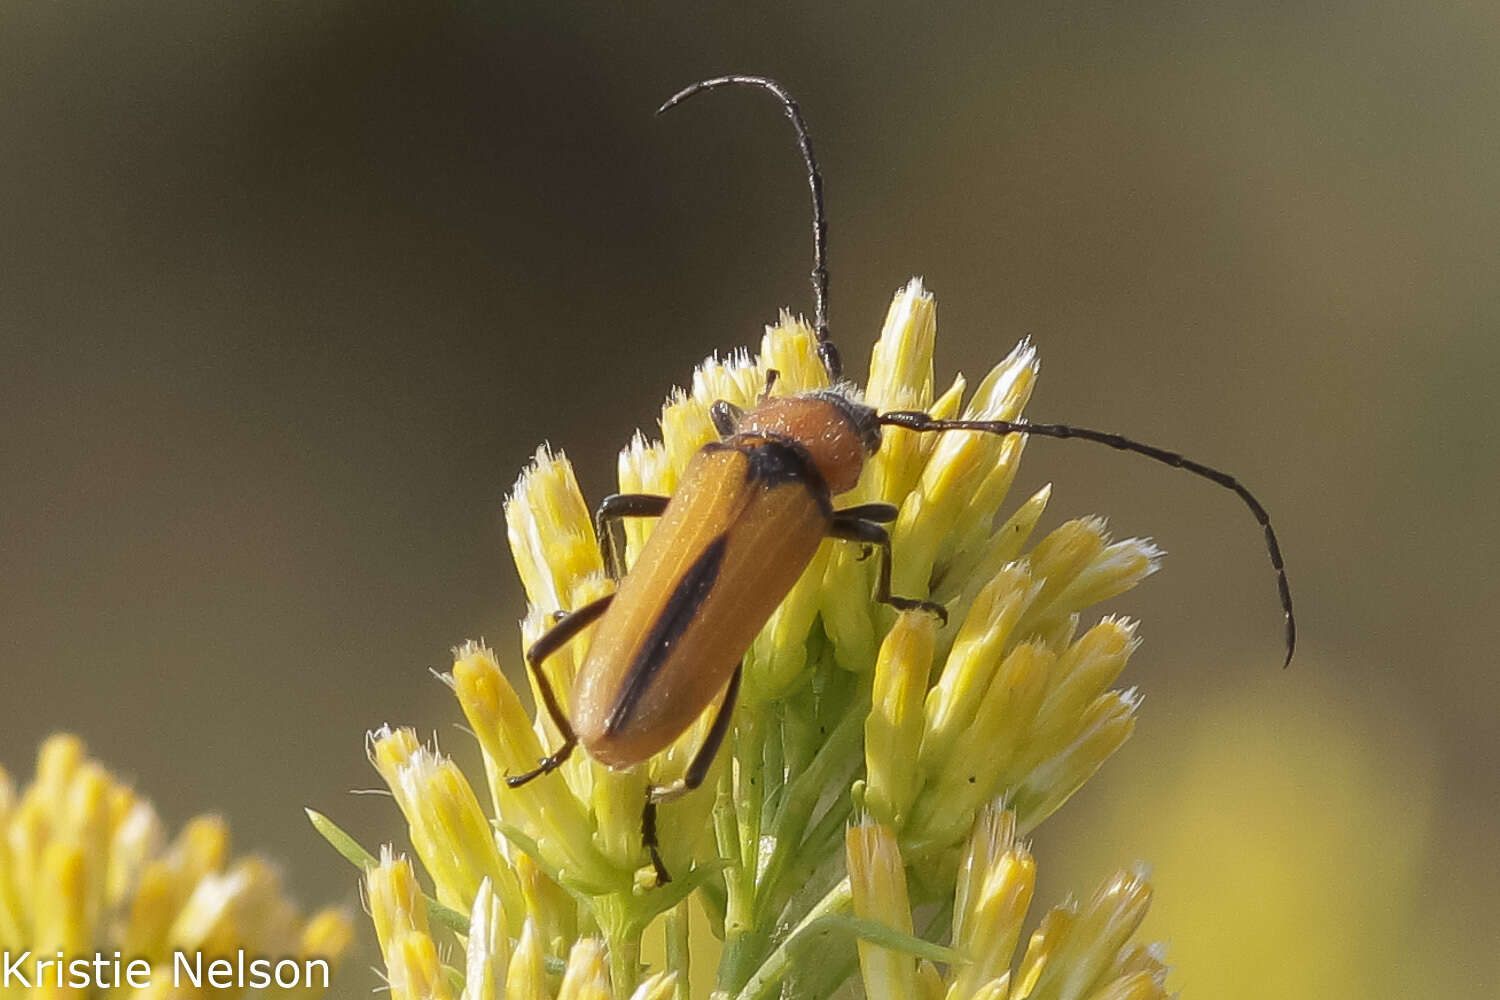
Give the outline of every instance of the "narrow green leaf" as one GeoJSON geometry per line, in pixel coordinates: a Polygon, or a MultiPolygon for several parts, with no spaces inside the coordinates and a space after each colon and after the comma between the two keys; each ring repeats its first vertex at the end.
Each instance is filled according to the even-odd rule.
{"type": "Polygon", "coordinates": [[[932,961],[958,965],[962,960],[960,953],[954,950],[894,929],[878,922],[845,914],[828,914],[814,923],[823,927],[841,930],[874,945],[932,961]]]}
{"type": "Polygon", "coordinates": [[[353,865],[362,871],[378,867],[379,861],[341,828],[325,815],[308,807],[305,812],[314,827],[334,849],[353,865]]]}
{"type": "MultiPolygon", "coordinates": [[[[305,812],[314,827],[335,850],[354,866],[363,872],[378,866],[380,861],[325,815],[308,807],[305,812]]],[[[469,920],[466,915],[443,904],[424,893],[423,897],[427,905],[429,919],[460,934],[468,934],[469,920]]]]}

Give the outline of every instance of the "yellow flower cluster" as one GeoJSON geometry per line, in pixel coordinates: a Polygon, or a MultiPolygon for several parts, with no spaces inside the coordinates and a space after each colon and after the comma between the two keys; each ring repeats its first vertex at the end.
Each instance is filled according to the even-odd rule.
{"type": "MultiPolygon", "coordinates": [[[[1133,693],[1108,689],[1137,645],[1131,622],[1107,617],[1074,640],[1071,627],[1049,641],[1037,635],[1016,643],[1017,621],[1036,605],[1034,577],[1046,578],[1043,543],[1032,566],[1008,565],[980,595],[960,627],[951,651],[933,678],[935,623],[926,616],[903,614],[887,636],[875,665],[873,706],[866,722],[866,806],[874,817],[900,831],[910,850],[921,853],[953,846],[968,832],[979,809],[1000,796],[1016,810],[1028,831],[1057,808],[1130,736],[1138,699],[1133,693]]],[[[1099,545],[1099,537],[1090,524],[1074,522],[1059,529],[1047,540],[1099,545]]]]}
{"type": "MultiPolygon", "coordinates": [[[[558,976],[549,970],[549,950],[566,942],[564,937],[547,938],[534,914],[516,926],[510,923],[488,877],[479,884],[466,928],[465,959],[461,977],[453,977],[441,964],[429,921],[428,908],[409,862],[384,849],[379,865],[366,872],[366,887],[392,997],[437,1000],[614,1000],[604,943],[596,937],[572,939],[558,976]],[[520,927],[513,941],[511,926],[520,927]]],[[[677,996],[677,974],[661,972],[643,981],[630,996],[632,1000],[668,1000],[677,996]]]]}
{"type": "MultiPolygon", "coordinates": [[[[406,729],[373,733],[370,755],[403,812],[436,898],[425,899],[406,860],[345,850],[366,866],[371,907],[396,1000],[687,996],[688,951],[703,962],[703,943],[689,940],[687,908],[696,899],[722,943],[715,997],[755,1000],[794,982],[795,997],[827,997],[858,970],[853,946],[800,966],[830,933],[861,941],[867,989],[884,996],[1148,997],[1111,984],[1142,971],[1159,992],[1162,971],[1116,932],[1132,920],[1095,914],[1127,895],[1136,920],[1149,894],[1140,878],[1129,877],[1102,903],[1053,911],[1013,979],[1005,977],[1030,888],[1030,857],[1014,840],[1060,806],[1131,734],[1138,698],[1111,688],[1137,644],[1134,623],[1108,616],[1084,627],[1082,611],[1129,589],[1155,570],[1160,552],[1141,538],[1112,542],[1097,517],[1065,522],[1027,549],[1051,495],[1046,487],[1000,517],[1026,438],[970,432],[935,434],[888,427],[858,486],[839,505],[885,501],[901,511],[892,528],[894,593],[943,603],[949,626],[920,611],[897,614],[872,599],[877,561],[847,542],[827,541],[746,654],[740,705],[727,743],[702,789],[662,807],[658,828],[671,883],[658,887],[640,841],[645,788],[679,778],[709,725],[705,717],[648,765],[613,772],[577,751],[558,771],[511,790],[503,779],[526,771],[561,741],[545,711],[530,715],[492,650],[473,643],[457,650],[450,682],[482,751],[492,810],[488,815],[457,765],[406,729]],[[913,931],[910,904],[955,899],[951,945],[939,930],[913,931]],[[640,937],[660,917],[666,940],[663,970],[646,978],[640,937]],[[441,966],[438,922],[458,930],[466,948],[461,969],[441,966]],[[1010,924],[991,911],[1011,898],[1010,924]]],[[[716,400],[752,408],[775,368],[777,394],[828,387],[811,329],[784,314],[753,357],[708,360],[662,409],[660,442],[638,435],[620,456],[620,491],[672,494],[692,453],[717,437],[709,411],[716,400]]],[[[531,607],[521,629],[523,648],[543,636],[556,617],[611,590],[589,510],[566,458],[543,448],[505,505],[511,546],[531,607]]],[[[1039,372],[1034,348],[1024,341],[969,392],[962,376],[939,394],[934,387],[935,302],[917,280],[896,294],[873,355],[864,401],[883,410],[920,409],[943,418],[1019,420],[1039,372]]],[[[587,632],[549,657],[543,668],[565,706],[587,649],[587,632]]],[[[625,520],[627,564],[650,536],[651,520],[625,520]]]]}
{"type": "MultiPolygon", "coordinates": [[[[231,859],[226,824],[213,815],[194,818],[170,842],[153,807],[86,754],[78,738],[57,734],[41,745],[35,781],[20,791],[0,769],[0,949],[9,958],[10,972],[0,984],[0,1000],[92,995],[103,982],[112,996],[142,998],[236,997],[246,990],[191,987],[175,965],[178,956],[231,957],[239,952],[276,959],[321,959],[332,966],[347,948],[353,930],[347,913],[327,909],[305,919],[284,896],[279,875],[269,863],[254,857],[231,859]],[[75,987],[55,969],[38,973],[36,962],[55,958],[70,964],[98,957],[108,971],[89,974],[90,987],[75,987]],[[145,961],[152,967],[139,986],[111,986],[117,961],[145,961]]],[[[312,998],[322,994],[321,983],[304,983],[277,996],[312,998]]]]}
{"type": "MultiPolygon", "coordinates": [[[[1143,870],[1121,871],[1103,884],[1085,904],[1071,903],[1054,908],[1043,917],[1017,967],[1011,966],[1035,885],[1035,863],[1028,849],[1016,840],[1016,814],[986,806],[969,835],[957,877],[951,923],[951,954],[945,976],[934,962],[868,941],[858,943],[861,977],[868,1000],[1166,1000],[1163,948],[1130,941],[1149,907],[1151,891],[1143,870]]],[[[868,820],[847,829],[846,852],[855,916],[910,934],[913,926],[905,866],[895,833],[888,827],[868,820]]]]}

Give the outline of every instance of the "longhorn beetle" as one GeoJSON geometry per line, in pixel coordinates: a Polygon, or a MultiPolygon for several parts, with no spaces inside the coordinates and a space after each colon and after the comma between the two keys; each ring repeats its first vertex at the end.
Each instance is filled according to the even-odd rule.
{"type": "Polygon", "coordinates": [[[594,760],[615,769],[643,763],[675,740],[723,693],[709,732],[681,778],[669,785],[648,787],[641,836],[660,884],[670,880],[660,855],[656,829],[656,807],[700,785],[727,733],[741,681],[743,655],[827,537],[876,547],[880,556],[874,599],[898,610],[926,610],[946,623],[946,611],[936,603],[891,594],[891,540],[885,525],[897,519],[897,506],[873,502],[836,510],[831,499],[855,487],[865,460],[879,449],[884,425],[920,432],[975,432],[1083,439],[1144,456],[1209,480],[1237,494],[1263,528],[1285,618],[1286,665],[1291,662],[1296,636],[1291,596],[1279,545],[1264,507],[1235,477],[1170,451],[1103,431],[1022,421],[937,419],[918,411],[877,412],[842,389],[840,356],[828,337],[826,235],[821,177],[798,105],[782,86],[769,78],[734,75],[700,81],[675,94],[658,109],[659,114],[704,91],[730,85],[760,88],[775,95],[793,125],[810,186],[813,208],[815,323],[818,351],[835,388],[772,398],[773,370],[755,407],[747,413],[722,400],[710,412],[721,438],[693,455],[674,497],[620,493],[605,498],[595,516],[596,535],[618,589],[563,616],[525,654],[542,701],[564,741],[530,772],[506,778],[513,789],[558,768],[580,743],[594,760]],[[597,627],[572,691],[573,720],[568,720],[541,666],[549,655],[596,621],[597,627]],[[661,518],[629,572],[620,565],[611,524],[625,517],[661,518]]]}

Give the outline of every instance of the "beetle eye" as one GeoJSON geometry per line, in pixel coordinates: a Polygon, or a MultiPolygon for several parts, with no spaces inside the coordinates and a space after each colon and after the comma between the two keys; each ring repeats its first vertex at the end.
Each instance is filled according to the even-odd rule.
{"type": "Polygon", "coordinates": [[[880,449],[882,438],[881,426],[878,412],[873,408],[859,404],[855,404],[852,415],[852,419],[867,452],[872,455],[880,449]]]}
{"type": "Polygon", "coordinates": [[[743,415],[743,409],[725,400],[718,400],[710,406],[710,416],[715,429],[722,438],[726,438],[734,434],[743,415]]]}
{"type": "Polygon", "coordinates": [[[878,411],[846,393],[838,390],[825,390],[812,394],[834,404],[860,438],[861,445],[868,455],[872,455],[879,450],[882,439],[880,417],[878,411]]]}

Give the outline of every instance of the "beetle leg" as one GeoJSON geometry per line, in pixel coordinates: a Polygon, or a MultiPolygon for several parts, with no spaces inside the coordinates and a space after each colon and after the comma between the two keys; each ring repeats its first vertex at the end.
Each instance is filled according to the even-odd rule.
{"type": "Polygon", "coordinates": [[[858,505],[833,512],[836,521],[853,520],[883,523],[895,522],[899,514],[899,508],[893,504],[881,502],[875,502],[858,505]]]}
{"type": "Polygon", "coordinates": [[[670,498],[651,494],[613,494],[604,498],[596,512],[594,520],[596,535],[610,578],[618,581],[625,573],[619,549],[612,526],[614,521],[626,517],[657,517],[661,515],[670,498]]]}
{"type": "Polygon", "coordinates": [[[613,599],[614,594],[608,594],[567,614],[526,651],[525,658],[535,680],[541,700],[552,721],[563,737],[563,743],[559,748],[540,760],[537,767],[520,775],[505,778],[508,788],[517,788],[538,777],[554,770],[567,760],[577,743],[577,738],[559,703],[549,680],[541,667],[546,658],[560,648],[603,614],[613,599]]]}
{"type": "Polygon", "coordinates": [[[649,797],[649,792],[643,809],[641,834],[643,845],[648,852],[656,877],[658,886],[668,884],[672,879],[660,856],[657,828],[657,803],[649,797]]]}
{"type": "Polygon", "coordinates": [[[829,532],[831,537],[880,547],[881,559],[875,592],[875,600],[899,610],[920,610],[935,614],[943,625],[947,623],[946,610],[940,603],[891,595],[891,577],[892,547],[888,531],[878,523],[856,516],[866,506],[891,506],[887,505],[863,505],[835,513],[829,532]]]}
{"type": "Polygon", "coordinates": [[[701,786],[727,734],[740,687],[743,665],[739,664],[735,668],[717,712],[703,743],[692,758],[682,778],[666,786],[648,786],[642,820],[642,841],[650,856],[659,884],[672,881],[660,856],[656,825],[657,807],[659,803],[673,800],[701,786]]]}
{"type": "Polygon", "coordinates": [[[738,424],[744,413],[743,409],[725,400],[718,400],[711,405],[709,412],[711,419],[717,433],[723,438],[727,438],[734,434],[738,424]]]}
{"type": "MultiPolygon", "coordinates": [[[[855,506],[834,512],[834,518],[842,520],[887,523],[895,521],[899,514],[899,509],[896,505],[882,502],[874,502],[855,506]]],[[[872,553],[871,545],[867,543],[862,546],[862,551],[857,561],[864,562],[872,553]]]]}
{"type": "Polygon", "coordinates": [[[729,681],[717,712],[703,743],[698,749],[682,777],[667,786],[652,786],[648,788],[648,798],[654,803],[671,801],[699,787],[704,780],[727,734],[741,683],[742,665],[737,665],[729,681]]]}
{"type": "Polygon", "coordinates": [[[779,370],[774,368],[768,368],[766,374],[766,380],[758,401],[762,403],[770,399],[773,389],[778,382],[781,374],[779,370]]]}

